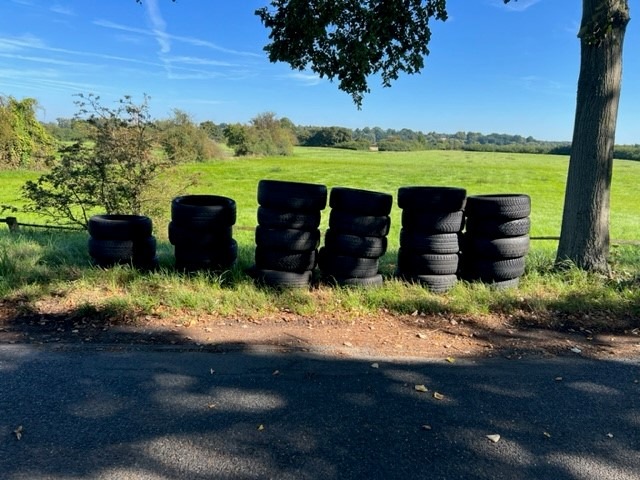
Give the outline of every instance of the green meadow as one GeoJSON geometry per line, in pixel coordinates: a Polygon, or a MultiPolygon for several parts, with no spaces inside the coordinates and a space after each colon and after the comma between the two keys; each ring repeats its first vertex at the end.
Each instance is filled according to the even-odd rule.
{"type": "MultiPolygon", "coordinates": [[[[86,249],[87,234],[23,229],[20,234],[12,234],[0,223],[0,299],[31,304],[43,299],[66,298],[69,308],[102,311],[115,316],[131,313],[202,312],[255,318],[285,309],[300,315],[330,315],[340,318],[374,314],[383,310],[399,315],[419,311],[424,313],[545,315],[602,312],[602,319],[613,314],[631,324],[640,323],[640,245],[640,216],[637,199],[637,180],[640,176],[640,162],[615,160],[611,199],[612,275],[606,278],[572,269],[560,272],[552,268],[557,241],[537,238],[559,236],[568,157],[544,155],[448,151],[398,152],[366,152],[319,148],[297,148],[293,157],[229,159],[180,166],[166,181],[177,186],[186,183],[186,179],[196,175],[198,183],[187,193],[207,193],[232,197],[237,203],[237,222],[233,233],[241,248],[237,267],[221,275],[183,275],[172,270],[172,247],[167,240],[170,203],[166,203],[165,215],[154,219],[161,269],[155,272],[136,272],[126,267],[103,270],[91,267],[86,249]],[[387,282],[381,289],[348,289],[320,286],[309,291],[278,292],[255,287],[244,271],[253,261],[257,185],[260,179],[277,179],[365,189],[395,194],[400,186],[430,185],[464,187],[469,194],[527,193],[532,198],[531,250],[527,262],[527,271],[518,289],[497,291],[480,284],[461,283],[445,295],[434,295],[419,287],[395,280],[392,275],[398,246],[401,212],[394,200],[388,252],[380,266],[387,282]]],[[[22,206],[19,190],[25,180],[37,178],[38,172],[1,171],[0,205],[22,206]]],[[[44,219],[18,212],[14,214],[21,222],[44,223],[44,219]]],[[[321,228],[326,229],[329,210],[324,210],[321,228]]]]}

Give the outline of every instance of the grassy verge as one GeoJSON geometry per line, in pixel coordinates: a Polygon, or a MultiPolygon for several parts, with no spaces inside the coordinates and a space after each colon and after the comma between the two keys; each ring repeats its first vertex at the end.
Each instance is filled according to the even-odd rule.
{"type": "MultiPolygon", "coordinates": [[[[181,166],[181,175],[199,174],[199,185],[190,193],[211,193],[233,197],[238,205],[238,220],[233,234],[240,244],[239,261],[234,269],[221,275],[202,274],[184,275],[173,270],[173,250],[166,237],[166,219],[154,220],[161,266],[156,272],[140,272],[124,266],[105,270],[90,266],[85,233],[32,231],[11,234],[0,224],[0,305],[24,312],[55,311],[74,316],[101,316],[128,322],[145,315],[172,318],[197,318],[203,315],[252,319],[276,318],[284,312],[297,316],[342,320],[383,315],[429,314],[466,316],[499,315],[510,317],[512,322],[554,327],[622,330],[640,327],[640,246],[620,243],[612,249],[612,275],[606,278],[572,269],[560,272],[553,270],[556,241],[534,240],[527,261],[527,270],[518,289],[497,291],[480,284],[460,283],[446,295],[433,295],[421,287],[393,279],[400,227],[400,210],[394,206],[388,251],[381,263],[386,285],[375,289],[347,289],[318,284],[309,290],[275,291],[256,287],[244,271],[253,263],[257,182],[262,178],[282,179],[370,189],[395,194],[402,185],[441,185],[465,187],[470,195],[484,193],[528,193],[532,198],[532,236],[558,236],[567,159],[555,156],[453,152],[388,153],[348,152],[324,149],[299,149],[294,157],[222,161],[181,166]]],[[[640,163],[616,161],[612,197],[612,237],[621,240],[638,240],[640,233],[635,195],[640,163]]],[[[21,181],[35,176],[28,172],[0,172],[3,188],[0,203],[16,198],[21,181]]],[[[321,228],[325,230],[328,214],[325,210],[321,228]]]]}

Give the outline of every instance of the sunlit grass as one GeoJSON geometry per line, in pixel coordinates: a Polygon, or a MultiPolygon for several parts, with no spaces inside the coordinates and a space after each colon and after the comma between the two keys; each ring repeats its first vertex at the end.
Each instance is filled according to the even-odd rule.
{"type": "MultiPolygon", "coordinates": [[[[554,156],[437,151],[404,153],[382,153],[300,148],[292,158],[233,159],[180,166],[181,175],[199,174],[199,184],[190,193],[208,193],[232,197],[237,203],[238,219],[233,232],[240,249],[236,267],[221,274],[185,274],[174,270],[173,246],[167,242],[167,221],[154,221],[154,233],[158,238],[159,270],[144,273],[125,266],[103,269],[92,266],[87,252],[87,233],[29,230],[13,235],[0,223],[0,300],[35,308],[39,301],[53,302],[70,312],[127,318],[150,314],[162,317],[211,315],[223,318],[278,318],[283,315],[343,320],[383,314],[401,315],[426,314],[541,316],[596,316],[605,321],[610,317],[640,318],[640,246],[614,242],[611,253],[612,276],[605,277],[573,269],[558,271],[554,266],[555,240],[534,240],[538,237],[559,235],[567,157],[554,156]],[[258,181],[263,178],[289,180],[368,189],[392,194],[395,199],[399,187],[407,185],[437,185],[465,187],[469,195],[485,193],[528,193],[532,198],[532,248],[527,260],[527,270],[517,289],[497,290],[481,284],[460,282],[447,294],[435,295],[421,287],[393,278],[399,240],[400,210],[394,203],[388,253],[381,259],[381,271],[386,279],[383,287],[370,289],[342,288],[321,284],[309,290],[280,291],[256,286],[245,271],[253,263],[258,181]]],[[[640,174],[640,162],[615,161],[610,234],[615,240],[632,241],[640,239],[640,221],[635,188],[640,174]]],[[[19,207],[19,187],[25,179],[37,176],[27,172],[0,172],[0,203],[12,202],[19,207]]],[[[35,217],[18,212],[18,220],[37,221],[35,217]]],[[[328,209],[323,212],[321,229],[327,229],[328,209]]]]}

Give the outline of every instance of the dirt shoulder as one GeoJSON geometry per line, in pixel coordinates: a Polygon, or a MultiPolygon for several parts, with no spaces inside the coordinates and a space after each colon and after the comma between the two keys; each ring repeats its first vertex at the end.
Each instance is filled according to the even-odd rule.
{"type": "Polygon", "coordinates": [[[223,351],[265,346],[285,351],[305,351],[347,356],[436,358],[453,360],[457,358],[501,356],[511,358],[535,356],[580,355],[599,358],[640,356],[640,329],[618,333],[594,332],[582,329],[523,326],[512,317],[488,315],[474,317],[413,315],[401,316],[383,313],[375,317],[337,318],[304,318],[285,311],[267,318],[251,321],[240,318],[223,318],[212,316],[165,318],[151,316],[118,320],[70,317],[62,313],[40,312],[21,313],[0,304],[0,343],[115,345],[151,345],[186,346],[206,350],[223,351]]]}

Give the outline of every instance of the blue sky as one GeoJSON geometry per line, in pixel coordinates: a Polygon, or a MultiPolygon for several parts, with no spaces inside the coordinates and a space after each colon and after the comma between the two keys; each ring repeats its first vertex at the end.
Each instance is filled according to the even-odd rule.
{"type": "MultiPolygon", "coordinates": [[[[443,132],[471,131],[519,134],[546,140],[571,140],[579,60],[579,45],[576,35],[581,15],[581,0],[521,0],[505,7],[500,0],[448,0],[449,21],[433,23],[433,35],[425,68],[420,75],[403,76],[390,88],[381,88],[379,79],[371,78],[372,92],[366,96],[361,110],[333,83],[318,78],[311,72],[292,71],[286,64],[270,64],[262,48],[268,41],[268,33],[253,12],[268,0],[176,0],[145,0],[142,6],[131,0],[0,0],[0,94],[36,98],[41,105],[40,118],[45,121],[73,116],[75,93],[96,93],[107,103],[129,94],[139,101],[146,92],[151,98],[152,114],[159,119],[169,117],[175,107],[189,113],[196,121],[245,122],[267,110],[301,125],[339,125],[352,128],[374,126],[443,132]]],[[[627,31],[622,93],[617,138],[617,144],[640,144],[640,27],[632,20],[627,31]]]]}

